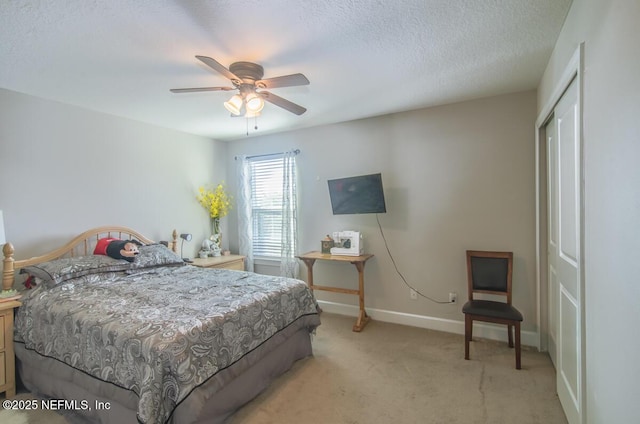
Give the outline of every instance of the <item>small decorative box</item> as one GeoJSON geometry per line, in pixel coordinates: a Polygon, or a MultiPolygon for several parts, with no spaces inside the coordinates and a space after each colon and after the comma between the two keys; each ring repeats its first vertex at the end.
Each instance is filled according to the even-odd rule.
{"type": "Polygon", "coordinates": [[[335,246],[334,245],[334,241],[328,235],[326,239],[321,240],[321,253],[326,254],[330,254],[330,249],[335,246]]]}

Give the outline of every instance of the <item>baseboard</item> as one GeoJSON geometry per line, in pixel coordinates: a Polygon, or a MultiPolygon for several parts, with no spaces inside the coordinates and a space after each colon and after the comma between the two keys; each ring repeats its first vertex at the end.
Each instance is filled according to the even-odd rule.
{"type": "MultiPolygon", "coordinates": [[[[366,308],[367,315],[373,320],[405,325],[428,329],[464,335],[464,322],[460,321],[420,315],[370,308],[366,308]]],[[[484,338],[492,340],[503,341],[507,341],[507,333],[506,326],[502,325],[496,325],[474,322],[473,333],[474,337],[484,338]]],[[[358,306],[325,301],[318,301],[319,305],[324,311],[337,314],[357,317],[359,312],[358,306]]],[[[521,344],[537,348],[539,339],[538,333],[530,331],[521,331],[521,344]]]]}

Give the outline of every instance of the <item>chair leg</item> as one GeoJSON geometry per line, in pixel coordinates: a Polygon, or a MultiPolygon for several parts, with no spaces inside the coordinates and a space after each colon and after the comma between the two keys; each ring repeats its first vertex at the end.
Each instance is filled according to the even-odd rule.
{"type": "Polygon", "coordinates": [[[515,325],[515,341],[516,365],[516,369],[521,369],[521,347],[520,326],[520,322],[516,322],[515,325]]]}
{"type": "Polygon", "coordinates": [[[466,315],[465,316],[465,359],[469,361],[469,346],[470,342],[472,339],[472,320],[470,316],[466,315]]]}
{"type": "Polygon", "coordinates": [[[513,337],[512,333],[513,327],[512,325],[508,325],[508,344],[510,348],[513,348],[514,346],[513,341],[513,337]]]}

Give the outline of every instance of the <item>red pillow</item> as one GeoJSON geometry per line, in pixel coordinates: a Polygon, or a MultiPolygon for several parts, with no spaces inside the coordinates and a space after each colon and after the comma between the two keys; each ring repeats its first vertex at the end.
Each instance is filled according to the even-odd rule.
{"type": "Polygon", "coordinates": [[[93,253],[95,255],[107,255],[106,250],[109,243],[115,240],[120,240],[116,238],[103,238],[98,240],[93,253]]]}

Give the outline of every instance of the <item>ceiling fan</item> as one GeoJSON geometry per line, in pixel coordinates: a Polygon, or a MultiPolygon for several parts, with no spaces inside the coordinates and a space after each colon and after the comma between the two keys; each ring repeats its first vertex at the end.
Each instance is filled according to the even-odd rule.
{"type": "Polygon", "coordinates": [[[195,56],[201,61],[230,80],[234,87],[211,87],[189,88],[169,89],[173,93],[183,93],[207,91],[230,91],[236,89],[240,91],[223,104],[235,116],[255,117],[259,115],[266,101],[271,103],[297,115],[303,114],[307,109],[292,102],[267,91],[256,91],[258,90],[305,85],[309,85],[309,80],[301,73],[263,79],[264,71],[263,66],[250,62],[243,61],[232,63],[228,69],[212,58],[204,56],[195,56]]]}

